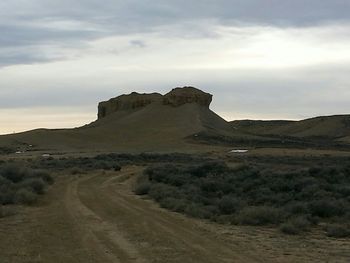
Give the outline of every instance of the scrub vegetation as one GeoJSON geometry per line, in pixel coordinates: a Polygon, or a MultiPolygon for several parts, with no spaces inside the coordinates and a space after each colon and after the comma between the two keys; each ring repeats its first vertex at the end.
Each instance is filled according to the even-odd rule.
{"type": "Polygon", "coordinates": [[[54,180],[48,172],[41,170],[37,170],[29,168],[17,163],[2,163],[0,166],[0,217],[3,217],[12,214],[13,209],[4,206],[16,204],[26,205],[30,205],[35,203],[40,195],[44,194],[48,185],[53,184],[54,180]]]}
{"type": "Polygon", "coordinates": [[[137,181],[135,187],[135,193],[141,195],[147,195],[159,203],[162,207],[194,217],[206,219],[222,223],[261,226],[276,226],[284,233],[294,235],[306,232],[318,225],[327,225],[324,229],[327,235],[333,237],[350,237],[350,166],[326,168],[322,167],[303,169],[292,171],[281,171],[259,168],[249,165],[242,165],[232,169],[222,162],[205,162],[198,165],[178,165],[168,164],[158,165],[147,168],[137,181]]]}
{"type": "Polygon", "coordinates": [[[53,157],[28,160],[28,165],[37,169],[47,169],[57,171],[72,169],[72,173],[77,173],[80,171],[105,170],[120,170],[122,166],[129,165],[147,165],[157,163],[165,163],[174,162],[179,163],[198,162],[208,160],[207,158],[203,157],[180,153],[162,154],[140,153],[142,154],[129,154],[109,153],[107,154],[102,154],[91,157],[69,157],[53,158],[53,157]]]}

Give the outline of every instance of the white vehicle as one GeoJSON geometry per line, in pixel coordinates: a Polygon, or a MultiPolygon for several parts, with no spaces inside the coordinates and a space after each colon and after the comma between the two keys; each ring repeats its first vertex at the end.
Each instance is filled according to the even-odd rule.
{"type": "Polygon", "coordinates": [[[249,150],[243,149],[237,149],[235,150],[231,150],[230,153],[245,153],[249,152],[249,150]]]}

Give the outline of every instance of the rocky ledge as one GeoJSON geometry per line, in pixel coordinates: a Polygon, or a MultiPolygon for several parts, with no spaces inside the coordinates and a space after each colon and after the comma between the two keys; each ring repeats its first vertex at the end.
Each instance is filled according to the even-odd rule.
{"type": "Polygon", "coordinates": [[[201,106],[209,108],[210,104],[212,100],[212,95],[204,92],[200,90],[193,87],[184,87],[180,88],[176,88],[172,90],[168,93],[164,95],[157,93],[145,94],[141,94],[134,92],[128,95],[122,95],[103,102],[99,103],[98,110],[98,118],[100,119],[105,117],[115,112],[120,111],[126,111],[135,110],[146,106],[152,103],[159,103],[165,105],[176,107],[189,103],[195,103],[201,106]]]}

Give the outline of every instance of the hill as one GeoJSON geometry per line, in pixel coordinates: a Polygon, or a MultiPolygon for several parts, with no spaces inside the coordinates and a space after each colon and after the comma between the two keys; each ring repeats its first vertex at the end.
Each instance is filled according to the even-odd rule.
{"type": "Polygon", "coordinates": [[[144,151],[165,150],[173,150],[185,148],[193,148],[184,139],[197,133],[206,132],[213,134],[229,134],[231,129],[230,124],[209,109],[212,99],[212,95],[192,87],[176,88],[164,95],[156,93],[148,94],[141,94],[134,92],[128,95],[123,95],[100,103],[98,107],[98,119],[93,123],[74,129],[49,130],[41,129],[12,135],[0,136],[0,146],[4,147],[27,148],[31,145],[37,149],[74,150],[84,149],[103,150],[140,150],[144,151]]]}
{"type": "Polygon", "coordinates": [[[305,148],[349,147],[350,139],[350,115],[344,115],[320,117],[299,121],[262,121],[246,120],[227,122],[211,110],[212,95],[192,87],[174,88],[165,95],[157,93],[145,94],[133,93],[116,97],[99,103],[98,107],[97,120],[82,127],[71,129],[41,129],[15,134],[0,136],[0,153],[6,153],[18,151],[43,151],[47,152],[60,151],[79,151],[83,152],[92,151],[149,152],[153,151],[158,152],[165,151],[169,152],[184,151],[188,152],[211,151],[216,147],[242,147],[257,148],[262,147],[305,148]]]}
{"type": "Polygon", "coordinates": [[[295,121],[281,120],[270,120],[266,121],[262,120],[250,120],[246,119],[248,120],[237,120],[230,122],[231,126],[234,130],[239,130],[250,133],[255,134],[271,134],[271,131],[285,126],[289,124],[293,124],[294,122],[295,121]]]}
{"type": "Polygon", "coordinates": [[[275,135],[292,136],[302,138],[319,138],[340,139],[344,139],[350,136],[350,115],[336,115],[332,116],[324,116],[307,119],[299,121],[255,121],[251,120],[235,121],[231,122],[231,126],[239,130],[243,130],[254,134],[275,135]]]}

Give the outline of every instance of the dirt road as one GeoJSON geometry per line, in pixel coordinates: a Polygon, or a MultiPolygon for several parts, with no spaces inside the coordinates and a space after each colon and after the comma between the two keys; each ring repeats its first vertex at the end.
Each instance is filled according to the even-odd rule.
{"type": "MultiPolygon", "coordinates": [[[[202,263],[239,262],[303,262],[302,255],[308,256],[307,252],[299,255],[276,249],[270,240],[264,246],[251,239],[263,237],[267,240],[271,238],[271,234],[264,232],[259,234],[240,231],[221,227],[190,218],[161,209],[154,203],[136,196],[131,191],[134,176],[142,170],[138,167],[128,167],[119,172],[99,173],[77,176],[68,176],[60,179],[38,207],[25,209],[25,211],[13,217],[0,220],[0,262],[37,262],[52,263],[60,262],[64,263],[75,262],[113,262],[117,263],[142,262],[198,262],[202,263]]],[[[348,241],[337,243],[338,262],[346,262],[348,241]]],[[[310,259],[320,262],[314,255],[310,254],[310,259]]],[[[325,258],[320,251],[317,256],[325,258]]],[[[305,262],[311,262],[305,257],[305,262]]],[[[308,247],[304,247],[306,252],[308,247]]]]}

